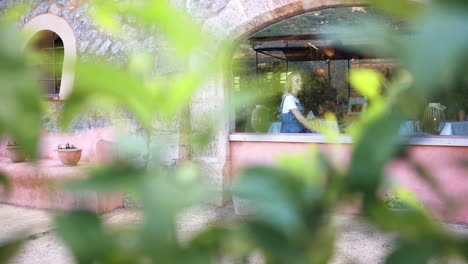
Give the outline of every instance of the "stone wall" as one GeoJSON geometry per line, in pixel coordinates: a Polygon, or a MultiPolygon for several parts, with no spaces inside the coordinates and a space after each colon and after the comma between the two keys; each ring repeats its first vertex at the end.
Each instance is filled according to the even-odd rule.
{"type": "MultiPolygon", "coordinates": [[[[63,18],[73,29],[77,45],[77,60],[87,61],[96,58],[119,65],[123,65],[127,63],[129,55],[136,51],[145,53],[153,58],[154,72],[170,73],[175,71],[175,67],[171,67],[171,63],[164,63],[157,53],[167,53],[167,50],[160,52],[161,49],[170,49],[166,41],[155,32],[151,34],[132,25],[131,19],[127,19],[128,23],[124,24],[120,32],[114,35],[105,31],[93,22],[87,14],[92,8],[88,2],[83,0],[50,0],[46,1],[36,0],[17,1],[9,0],[0,0],[0,16],[8,9],[16,5],[24,4],[27,8],[23,16],[19,17],[18,24],[20,28],[27,24],[31,19],[39,15],[47,13],[63,18]]],[[[75,119],[69,131],[75,133],[83,130],[112,125],[114,120],[125,120],[128,132],[136,135],[141,132],[141,128],[136,120],[124,111],[117,111],[110,113],[96,108],[90,110],[75,119]]],[[[48,101],[51,108],[51,114],[43,117],[44,129],[48,131],[58,131],[57,118],[63,106],[63,101],[48,101]]],[[[155,118],[153,129],[154,136],[161,135],[178,135],[178,121],[168,122],[155,118]]],[[[177,145],[176,136],[172,136],[173,145],[177,145]]],[[[170,156],[172,160],[177,155],[173,153],[170,156]]]]}
{"type": "MultiPolygon", "coordinates": [[[[122,27],[121,34],[113,35],[105,33],[86,16],[86,11],[93,7],[84,0],[68,0],[44,1],[36,0],[22,1],[0,0],[0,16],[3,9],[10,7],[18,2],[27,3],[30,8],[24,15],[19,23],[23,25],[37,15],[48,12],[66,19],[73,29],[76,37],[79,60],[87,60],[96,56],[118,65],[125,65],[129,54],[134,51],[145,52],[153,56],[154,74],[171,74],[177,71],[177,65],[172,64],[168,57],[163,55],[172,52],[170,45],[155,31],[151,34],[133,26],[131,19],[127,19],[126,24],[122,27]]],[[[204,32],[215,35],[219,41],[209,48],[214,51],[221,45],[232,45],[233,41],[237,41],[254,32],[282,19],[298,14],[317,9],[342,5],[359,5],[363,1],[347,0],[231,0],[170,0],[173,5],[190,13],[203,28],[204,32]]],[[[198,134],[205,120],[217,120],[214,134],[211,138],[207,148],[193,153],[193,159],[200,163],[210,181],[220,190],[220,195],[213,201],[220,206],[223,202],[222,192],[229,186],[230,161],[229,137],[229,119],[225,108],[228,97],[229,81],[232,77],[228,71],[209,80],[194,97],[191,104],[191,111],[192,131],[198,134]]],[[[175,142],[168,147],[166,154],[170,161],[177,157],[178,135],[179,126],[177,119],[170,124],[156,120],[153,133],[149,138],[153,141],[164,135],[175,142]]],[[[90,114],[81,116],[77,130],[89,128],[91,126],[112,123],[112,117],[103,117],[98,111],[90,114]]],[[[133,119],[129,118],[129,131],[138,134],[139,126],[133,119]]],[[[45,123],[49,123],[48,129],[52,129],[54,120],[48,119],[45,123]]],[[[55,106],[59,112],[60,106],[55,106]]]]}

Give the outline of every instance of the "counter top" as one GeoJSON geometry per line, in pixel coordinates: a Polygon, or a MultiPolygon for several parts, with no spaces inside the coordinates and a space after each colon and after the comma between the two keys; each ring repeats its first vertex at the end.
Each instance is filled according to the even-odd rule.
{"type": "MultiPolygon", "coordinates": [[[[352,137],[347,134],[341,134],[333,141],[331,141],[323,135],[319,134],[299,134],[293,133],[289,134],[285,133],[234,133],[229,135],[229,141],[261,142],[270,142],[313,143],[324,143],[347,144],[352,144],[352,137]]],[[[409,145],[446,146],[468,146],[468,136],[444,136],[422,135],[417,136],[402,136],[403,140],[407,139],[409,145]]]]}

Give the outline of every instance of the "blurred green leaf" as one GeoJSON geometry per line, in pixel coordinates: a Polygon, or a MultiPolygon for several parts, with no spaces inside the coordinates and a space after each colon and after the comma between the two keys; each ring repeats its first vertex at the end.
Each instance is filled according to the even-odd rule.
{"type": "Polygon", "coordinates": [[[381,93],[381,88],[383,81],[384,77],[379,73],[373,70],[367,69],[361,69],[359,70],[353,70],[350,75],[349,78],[350,83],[365,97],[366,97],[374,103],[378,103],[382,100],[381,93]]]}
{"type": "Polygon", "coordinates": [[[421,240],[423,241],[400,241],[397,247],[397,249],[392,252],[387,258],[385,262],[387,264],[419,264],[428,263],[429,260],[433,252],[433,246],[431,241],[427,241],[421,240]]]}
{"type": "Polygon", "coordinates": [[[6,8],[4,13],[0,19],[0,23],[7,24],[13,24],[18,21],[19,18],[27,11],[29,6],[27,4],[23,3],[14,3],[16,4],[11,6],[7,8],[6,8]]]}
{"type": "Polygon", "coordinates": [[[129,109],[147,128],[151,123],[153,116],[151,104],[152,105],[154,97],[149,95],[144,89],[144,83],[135,76],[125,73],[124,70],[118,68],[114,65],[98,63],[78,63],[76,66],[76,77],[75,86],[67,101],[66,101],[62,118],[64,125],[68,125],[79,111],[83,111],[89,102],[109,103],[119,104],[129,109]],[[96,79],[95,76],[101,76],[96,79]]]}
{"type": "Polygon", "coordinates": [[[416,1],[406,0],[394,0],[390,1],[384,0],[371,0],[370,3],[371,5],[381,11],[394,18],[401,19],[412,19],[423,11],[423,4],[416,1]]]}
{"type": "Polygon", "coordinates": [[[7,176],[0,172],[0,184],[3,185],[2,188],[6,193],[8,196],[8,194],[11,189],[11,184],[7,176]]]}
{"type": "MultiPolygon", "coordinates": [[[[96,190],[100,192],[134,189],[143,202],[143,224],[127,232],[109,232],[104,230],[97,215],[87,212],[72,212],[56,216],[57,231],[70,248],[79,263],[212,263],[227,255],[244,257],[257,247],[268,263],[327,263],[332,256],[335,233],[330,219],[336,205],[351,197],[362,197],[362,216],[383,231],[391,232],[399,238],[395,249],[387,259],[387,263],[426,263],[432,255],[466,254],[466,241],[450,235],[423,210],[389,210],[378,195],[384,178],[384,167],[394,158],[408,158],[400,153],[406,142],[397,135],[403,119],[417,117],[417,109],[442,89],[450,90],[465,73],[468,38],[466,10],[453,9],[452,4],[462,2],[453,0],[435,5],[403,0],[390,1],[374,0],[369,3],[402,23],[400,29],[390,28],[380,21],[372,21],[347,34],[356,38],[370,39],[369,54],[394,58],[401,69],[391,81],[385,82],[379,74],[368,70],[352,72],[350,79],[354,87],[370,100],[368,110],[353,126],[353,149],[349,170],[343,173],[343,165],[319,152],[301,157],[291,155],[280,160],[277,167],[255,167],[245,170],[233,185],[232,194],[253,203],[256,215],[231,223],[221,223],[201,232],[190,241],[180,242],[177,220],[182,210],[209,201],[214,193],[202,179],[202,171],[187,160],[176,168],[169,168],[158,161],[142,170],[123,164],[95,170],[89,179],[68,185],[74,190],[96,190]],[[385,85],[385,94],[380,90],[385,85]]],[[[181,65],[176,74],[162,78],[154,74],[154,54],[130,54],[128,65],[120,67],[99,63],[79,63],[76,68],[76,86],[65,104],[63,119],[68,123],[93,102],[103,106],[122,107],[131,112],[149,134],[156,114],[170,120],[189,105],[197,87],[217,85],[217,69],[227,64],[219,42],[201,31],[186,14],[174,10],[167,1],[93,1],[93,9],[102,25],[117,32],[125,22],[151,36],[164,32],[177,52],[177,56],[169,56],[181,65]],[[215,81],[206,84],[207,78],[215,81]]],[[[34,153],[42,114],[41,95],[32,72],[28,71],[22,51],[9,43],[16,43],[11,32],[1,28],[0,55],[0,134],[12,136],[30,152],[34,153]]],[[[212,124],[201,128],[210,128],[187,139],[207,144],[218,127],[212,124]]],[[[414,164],[414,169],[438,192],[435,183],[426,171],[414,164]]],[[[416,206],[414,195],[399,192],[403,200],[416,206]]],[[[253,96],[247,94],[239,104],[249,104],[253,96]]],[[[184,125],[190,134],[190,116],[185,116],[184,125]]],[[[270,93],[274,96],[278,91],[275,86],[270,93]]],[[[259,81],[251,89],[263,86],[259,81]]],[[[208,120],[218,119],[209,115],[208,120]]],[[[137,151],[147,148],[139,146],[137,151]]]]}
{"type": "Polygon", "coordinates": [[[459,9],[447,9],[434,6],[426,12],[419,22],[418,32],[414,32],[408,40],[407,54],[404,58],[403,62],[413,76],[415,84],[415,88],[418,93],[426,95],[432,93],[437,89],[449,89],[453,87],[454,81],[458,78],[456,68],[459,67],[463,59],[463,55],[468,53],[468,31],[465,29],[468,22],[468,16],[459,9]],[[442,44],[440,40],[444,40],[442,44]]]}
{"type": "Polygon", "coordinates": [[[191,240],[186,248],[188,252],[187,257],[187,262],[192,263],[212,263],[216,261],[215,263],[228,256],[239,258],[245,257],[251,253],[256,246],[246,237],[244,232],[241,231],[242,226],[234,222],[223,222],[209,227],[209,228],[202,231],[191,240]]]}
{"type": "Polygon", "coordinates": [[[351,162],[346,179],[351,190],[360,191],[370,194],[374,193],[381,183],[383,175],[383,169],[386,163],[398,154],[400,148],[399,145],[404,143],[398,134],[398,131],[403,118],[400,112],[396,110],[379,112],[374,120],[370,120],[368,124],[363,122],[357,140],[354,136],[354,146],[352,154],[351,162]]]}
{"type": "Polygon", "coordinates": [[[183,172],[175,177],[173,176],[178,174],[177,170],[167,169],[154,167],[149,170],[153,173],[147,174],[143,180],[141,189],[140,189],[144,214],[142,224],[143,232],[143,237],[146,241],[147,245],[143,246],[156,258],[178,259],[175,257],[180,255],[176,231],[176,218],[182,210],[207,201],[211,198],[213,193],[205,186],[199,183],[199,179],[194,179],[183,177],[183,172]]]}
{"type": "Polygon", "coordinates": [[[364,198],[366,200],[363,204],[363,212],[367,219],[381,230],[388,232],[398,232],[400,238],[415,240],[416,239],[430,239],[438,240],[436,239],[444,240],[448,243],[450,241],[450,235],[443,229],[441,225],[430,218],[425,212],[411,208],[400,210],[389,209],[384,202],[379,200],[377,197],[373,197],[369,195],[364,198]]]}
{"type": "Polygon", "coordinates": [[[94,18],[94,20],[100,24],[103,28],[109,31],[114,32],[121,28],[122,24],[118,18],[116,14],[116,9],[118,5],[122,5],[122,3],[113,3],[110,5],[103,1],[94,1],[96,8],[95,12],[90,12],[90,16],[94,18]]]}
{"type": "Polygon", "coordinates": [[[319,159],[319,150],[313,147],[308,153],[304,154],[295,154],[283,155],[278,159],[277,164],[278,169],[286,171],[293,177],[297,177],[311,188],[316,187],[318,192],[320,188],[322,188],[326,180],[325,178],[327,169],[325,165],[319,159]]]}
{"type": "Polygon", "coordinates": [[[434,2],[436,2],[440,5],[445,7],[456,8],[458,9],[467,11],[468,9],[468,3],[464,0],[438,0],[434,2]]]}
{"type": "Polygon", "coordinates": [[[334,255],[335,251],[334,246],[336,242],[336,227],[332,225],[332,219],[328,218],[328,223],[324,223],[318,231],[318,233],[314,239],[313,239],[308,251],[310,251],[306,253],[306,259],[308,259],[309,263],[330,263],[334,255]]]}
{"type": "Polygon", "coordinates": [[[115,164],[107,167],[100,167],[93,169],[90,173],[90,177],[84,180],[76,180],[67,182],[66,186],[72,190],[77,191],[89,191],[110,192],[131,190],[135,190],[139,184],[140,184],[145,173],[142,169],[133,168],[132,166],[119,164],[115,164]]]}
{"type": "MultiPolygon", "coordinates": [[[[96,1],[96,8],[97,18],[106,25],[110,25],[118,21],[115,14],[121,14],[127,17],[129,16],[135,18],[140,26],[153,27],[157,25],[159,30],[163,31],[164,35],[168,37],[171,43],[182,56],[188,56],[196,47],[200,47],[206,43],[210,43],[210,37],[202,33],[193,20],[187,13],[174,9],[169,2],[163,1],[150,1],[132,2],[131,4],[121,3],[114,3],[102,1],[96,1]]],[[[113,30],[117,27],[111,27],[113,30]]]]}
{"type": "Polygon", "coordinates": [[[390,58],[400,60],[407,56],[407,38],[411,37],[411,33],[406,31],[412,30],[404,28],[399,30],[396,30],[388,26],[385,21],[376,19],[363,19],[359,25],[354,27],[344,27],[338,30],[338,35],[341,39],[358,40],[365,40],[367,45],[360,45],[351,49],[360,53],[373,55],[382,58],[390,58]]]}
{"type": "MultiPolygon", "coordinates": [[[[266,259],[266,263],[288,263],[288,259],[292,259],[296,252],[293,245],[287,235],[282,232],[279,229],[267,224],[261,220],[256,220],[254,219],[244,224],[245,228],[243,232],[251,237],[251,243],[261,248],[266,259]],[[282,249],[281,254],[278,254],[278,249],[282,249]],[[284,245],[289,245],[288,247],[284,247],[284,245]]],[[[299,258],[297,254],[295,258],[299,258]]]]}
{"type": "Polygon", "coordinates": [[[106,255],[111,254],[111,240],[104,231],[100,220],[96,214],[84,211],[77,211],[73,212],[60,214],[55,217],[55,222],[57,226],[57,232],[72,251],[78,263],[105,263],[106,255]]]}
{"type": "Polygon", "coordinates": [[[9,136],[20,145],[32,159],[35,159],[37,154],[37,144],[39,136],[39,131],[41,127],[41,116],[43,112],[43,108],[41,102],[42,98],[40,93],[40,89],[33,73],[26,63],[27,59],[20,45],[11,45],[11,43],[22,43],[15,30],[0,23],[0,30],[2,37],[0,40],[0,77],[0,103],[0,134],[9,136]]]}
{"type": "Polygon", "coordinates": [[[1,243],[0,248],[0,263],[9,263],[9,261],[16,253],[22,245],[23,243],[23,241],[17,240],[11,240],[13,241],[3,242],[1,243]]]}
{"type": "Polygon", "coordinates": [[[260,218],[267,223],[279,229],[286,235],[294,236],[300,234],[305,227],[302,222],[301,215],[302,197],[303,193],[302,186],[298,180],[289,171],[266,167],[253,167],[245,170],[232,187],[233,194],[243,199],[249,200],[260,218]]]}
{"type": "Polygon", "coordinates": [[[429,215],[422,204],[418,199],[412,192],[405,188],[401,187],[395,187],[394,190],[395,195],[404,202],[404,204],[410,207],[414,210],[419,210],[421,213],[429,215]]]}

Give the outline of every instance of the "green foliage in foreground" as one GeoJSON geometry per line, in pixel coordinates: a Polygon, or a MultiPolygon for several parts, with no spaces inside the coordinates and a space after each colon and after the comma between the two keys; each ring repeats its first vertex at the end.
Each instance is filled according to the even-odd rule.
{"type": "MultiPolygon", "coordinates": [[[[355,71],[351,77],[352,84],[372,101],[367,113],[351,130],[354,142],[351,163],[348,169],[338,167],[326,157],[316,151],[305,157],[286,158],[275,167],[256,167],[245,170],[233,187],[234,195],[250,200],[256,211],[254,216],[239,221],[219,223],[185,241],[178,237],[176,219],[181,210],[208,200],[211,192],[199,182],[197,168],[189,163],[170,169],[155,162],[145,170],[125,163],[97,170],[90,179],[69,186],[76,190],[96,190],[104,192],[119,190],[130,190],[136,193],[141,201],[143,217],[141,224],[118,230],[104,228],[98,216],[87,212],[70,212],[56,215],[57,233],[65,242],[79,263],[217,263],[224,256],[243,257],[258,249],[268,263],[327,263],[333,255],[335,231],[330,219],[334,209],[344,202],[351,200],[361,200],[362,217],[383,231],[398,234],[386,263],[426,263],[432,257],[458,256],[468,260],[468,239],[451,236],[421,208],[415,206],[410,196],[404,198],[411,210],[399,212],[389,210],[379,192],[384,186],[384,167],[391,159],[404,158],[405,143],[397,134],[402,119],[414,117],[430,95],[439,87],[449,90],[464,77],[459,67],[467,65],[466,58],[468,43],[468,7],[461,2],[451,1],[424,6],[406,0],[390,1],[379,0],[372,3],[398,18],[403,18],[416,29],[412,38],[403,38],[370,24],[355,31],[345,33],[364,34],[382,42],[376,45],[399,60],[402,69],[391,82],[385,84],[389,93],[383,98],[378,90],[383,80],[377,73],[369,71],[355,71]],[[439,45],[441,36],[433,32],[442,33],[445,45],[439,45]]],[[[213,71],[220,62],[215,55],[206,60],[196,56],[199,65],[182,71],[180,75],[162,84],[155,79],[141,80],[141,65],[127,71],[103,64],[77,65],[77,85],[67,103],[64,120],[68,120],[95,97],[124,106],[148,127],[155,113],[173,114],[185,106],[195,90],[213,71]],[[98,73],[100,78],[90,78],[98,73]]],[[[7,45],[0,45],[0,107],[11,106],[0,112],[0,135],[11,134],[34,153],[39,132],[40,98],[19,50],[10,51],[7,45]]],[[[182,58],[198,51],[206,44],[190,23],[178,16],[162,0],[136,6],[114,5],[109,3],[98,5],[102,21],[110,21],[114,12],[133,14],[143,26],[151,25],[153,20],[162,25],[172,41],[186,44],[178,47],[182,58]]],[[[0,246],[0,260],[5,260],[17,246],[16,242],[0,246]]],[[[421,177],[438,191],[426,175],[421,177]]]]}
{"type": "Polygon", "coordinates": [[[41,126],[41,115],[43,111],[41,100],[40,88],[35,80],[33,72],[27,67],[25,55],[24,55],[20,45],[12,45],[12,43],[21,43],[20,39],[12,28],[8,28],[4,25],[0,23],[0,31],[2,35],[0,39],[0,77],[0,134],[9,136],[11,142],[15,141],[23,146],[26,152],[34,158],[36,154],[35,147],[38,141],[38,132],[41,126]]]}

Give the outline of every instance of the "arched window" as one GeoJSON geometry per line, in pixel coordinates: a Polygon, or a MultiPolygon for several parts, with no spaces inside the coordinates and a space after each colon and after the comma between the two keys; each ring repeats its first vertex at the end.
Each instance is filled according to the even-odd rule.
{"type": "Polygon", "coordinates": [[[249,38],[239,42],[239,46],[233,56],[232,78],[233,99],[239,107],[234,114],[233,132],[262,132],[279,133],[282,100],[285,93],[285,85],[288,75],[294,72],[300,73],[302,77],[301,92],[296,95],[304,108],[304,117],[317,118],[325,125],[330,124],[335,130],[342,131],[367,109],[367,99],[358,93],[348,82],[348,71],[353,68],[370,68],[381,72],[390,79],[392,71],[398,66],[394,59],[373,54],[369,48],[369,55],[359,51],[368,44],[357,36],[353,38],[338,34],[342,28],[361,25],[364,19],[380,19],[397,31],[401,26],[402,22],[387,19],[371,8],[342,6],[315,10],[285,19],[260,30],[249,36],[249,38]],[[339,121],[332,124],[324,121],[326,113],[333,113],[339,121]],[[259,113],[263,113],[264,118],[257,118],[259,113]]]}
{"type": "Polygon", "coordinates": [[[44,89],[44,93],[48,99],[59,99],[60,90],[62,78],[64,55],[64,47],[62,39],[53,31],[45,30],[36,33],[28,44],[27,48],[38,51],[42,55],[41,60],[33,65],[40,74],[39,75],[38,81],[44,89]]]}
{"type": "Polygon", "coordinates": [[[42,62],[37,63],[36,67],[43,67],[44,69],[40,68],[44,73],[40,78],[46,93],[54,99],[65,99],[72,91],[74,80],[74,66],[76,59],[77,52],[76,43],[76,38],[72,29],[65,19],[52,14],[43,14],[33,18],[24,26],[23,30],[29,42],[24,44],[49,53],[49,57],[42,62]]]}

